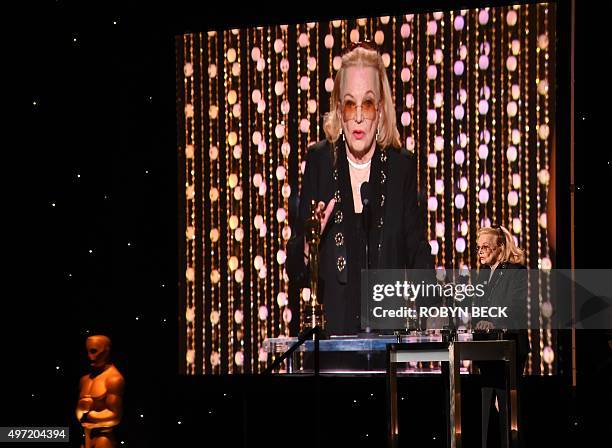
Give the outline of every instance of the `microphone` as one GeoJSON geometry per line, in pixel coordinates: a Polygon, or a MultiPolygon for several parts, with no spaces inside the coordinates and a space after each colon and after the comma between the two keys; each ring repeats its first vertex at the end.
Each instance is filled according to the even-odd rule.
{"type": "Polygon", "coordinates": [[[369,206],[370,186],[368,181],[365,181],[361,184],[360,188],[360,192],[362,203],[364,207],[369,206]]]}

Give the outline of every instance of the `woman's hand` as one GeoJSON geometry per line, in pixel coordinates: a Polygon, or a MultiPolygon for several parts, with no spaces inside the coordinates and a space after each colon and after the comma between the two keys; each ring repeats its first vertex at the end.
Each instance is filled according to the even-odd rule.
{"type": "Polygon", "coordinates": [[[316,213],[319,220],[321,224],[321,234],[323,233],[327,223],[331,215],[336,201],[333,197],[326,206],[324,202],[320,201],[317,205],[316,213]]]}
{"type": "Polygon", "coordinates": [[[495,328],[493,323],[489,321],[482,320],[478,322],[475,327],[476,330],[491,330],[495,328]]]}
{"type": "MultiPolygon", "coordinates": [[[[336,202],[335,198],[332,198],[327,205],[322,201],[319,202],[315,211],[317,217],[320,222],[321,234],[323,233],[329,219],[332,214],[336,202]]],[[[309,247],[308,243],[305,238],[305,251],[304,255],[305,259],[306,264],[308,260],[309,251],[309,247]]]]}

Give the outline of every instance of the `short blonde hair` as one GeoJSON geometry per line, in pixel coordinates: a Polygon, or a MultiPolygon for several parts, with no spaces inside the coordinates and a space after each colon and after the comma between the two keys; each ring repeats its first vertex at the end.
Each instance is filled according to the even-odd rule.
{"type": "Polygon", "coordinates": [[[357,47],[342,56],[342,64],[336,75],[330,101],[330,111],[325,115],[323,127],[327,140],[333,144],[338,140],[341,130],[341,122],[338,116],[337,108],[340,101],[340,90],[343,83],[346,68],[353,66],[371,67],[375,69],[378,75],[381,107],[381,114],[377,142],[384,148],[390,146],[396,148],[401,148],[400,135],[396,123],[396,116],[392,92],[381,55],[376,51],[361,47],[357,47]]]}
{"type": "Polygon", "coordinates": [[[484,234],[496,236],[496,244],[505,247],[501,255],[500,262],[504,262],[508,261],[512,263],[525,264],[526,260],[525,251],[521,249],[516,245],[513,237],[510,233],[509,230],[502,226],[497,227],[484,227],[479,229],[477,233],[477,238],[484,234]]]}

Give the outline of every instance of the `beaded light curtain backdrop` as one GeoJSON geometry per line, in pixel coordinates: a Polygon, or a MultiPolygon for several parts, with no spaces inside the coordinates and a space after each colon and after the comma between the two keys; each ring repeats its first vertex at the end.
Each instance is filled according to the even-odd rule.
{"type": "Polygon", "coordinates": [[[527,249],[529,268],[542,269],[538,279],[532,279],[532,296],[526,314],[544,330],[529,332],[534,350],[527,365],[528,373],[550,374],[555,372],[554,333],[546,329],[552,310],[546,272],[552,265],[547,235],[547,197],[550,161],[554,147],[555,4],[542,3],[466,10],[340,20],[187,34],[177,37],[177,103],[179,134],[181,229],[180,303],[181,371],[188,374],[255,373],[264,370],[269,360],[261,345],[265,338],[291,334],[304,302],[290,292],[285,268],[286,244],[291,235],[288,206],[298,193],[308,145],[325,138],[322,127],[342,49],[354,41],[369,39],[379,44],[394,95],[400,132],[406,148],[418,155],[418,183],[423,207],[427,209],[427,234],[438,266],[449,268],[476,267],[476,227],[496,222],[509,228],[520,246],[527,249]]]}

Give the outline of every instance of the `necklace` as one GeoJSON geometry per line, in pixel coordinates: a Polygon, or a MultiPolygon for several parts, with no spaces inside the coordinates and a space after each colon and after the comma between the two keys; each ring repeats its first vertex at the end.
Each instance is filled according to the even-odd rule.
{"type": "Polygon", "coordinates": [[[360,170],[365,169],[369,167],[371,163],[371,159],[367,162],[363,163],[359,163],[352,161],[347,155],[347,159],[350,165],[354,168],[360,170]]]}

